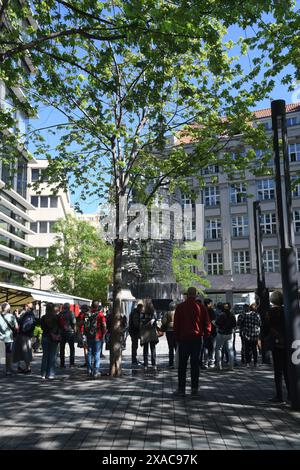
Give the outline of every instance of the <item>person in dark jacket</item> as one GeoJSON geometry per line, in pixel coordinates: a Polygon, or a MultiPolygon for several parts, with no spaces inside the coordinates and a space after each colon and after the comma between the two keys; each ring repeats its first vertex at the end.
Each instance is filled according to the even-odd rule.
{"type": "Polygon", "coordinates": [[[283,403],[283,393],[282,384],[284,376],[289,401],[288,363],[287,352],[285,337],[285,324],[283,304],[283,294],[279,291],[274,291],[269,298],[272,305],[266,316],[266,327],[271,351],[272,351],[274,374],[274,378],[276,391],[276,395],[269,401],[276,403],[283,403]]]}
{"type": "Polygon", "coordinates": [[[175,395],[181,397],[185,397],[186,381],[186,376],[188,359],[191,358],[191,374],[192,396],[198,396],[199,378],[199,357],[201,348],[202,336],[208,335],[212,329],[207,310],[203,305],[196,302],[196,296],[197,292],[194,287],[189,287],[187,294],[187,299],[176,307],[174,318],[174,334],[179,350],[178,385],[178,389],[175,395]]]}
{"type": "Polygon", "coordinates": [[[53,303],[48,303],[46,307],[46,313],[41,319],[41,327],[43,331],[42,338],[42,345],[43,353],[41,367],[41,378],[44,379],[48,378],[50,380],[55,378],[55,370],[56,354],[58,346],[60,339],[58,318],[53,303]]]}
{"type": "Polygon", "coordinates": [[[234,315],[228,307],[227,309],[225,303],[223,307],[223,312],[217,317],[216,322],[217,331],[216,350],[216,363],[218,370],[222,370],[221,352],[224,345],[228,353],[229,363],[229,369],[233,371],[234,363],[233,336],[234,330],[236,326],[236,320],[234,315]]]}
{"type": "Polygon", "coordinates": [[[206,368],[210,367],[214,367],[215,363],[216,338],[217,334],[215,323],[217,315],[213,306],[213,301],[208,298],[204,299],[204,304],[208,311],[209,318],[211,323],[211,331],[209,335],[204,338],[204,367],[206,368]]]}
{"type": "Polygon", "coordinates": [[[75,363],[75,339],[76,323],[76,319],[74,313],[70,309],[70,303],[65,303],[62,310],[58,316],[58,320],[60,328],[61,339],[60,344],[60,367],[65,369],[65,346],[67,342],[70,349],[70,367],[74,367],[75,363]]]}
{"type": "Polygon", "coordinates": [[[131,352],[132,356],[132,365],[136,365],[138,364],[137,355],[138,346],[140,335],[140,322],[142,311],[143,313],[144,306],[142,301],[139,301],[137,305],[131,312],[129,318],[129,325],[128,332],[131,338],[132,344],[131,352]]]}
{"type": "Polygon", "coordinates": [[[156,361],[156,345],[159,341],[157,331],[157,318],[155,310],[153,305],[151,301],[147,302],[143,311],[140,317],[140,330],[141,346],[143,346],[144,369],[148,371],[148,359],[149,347],[150,345],[151,358],[151,362],[153,370],[157,370],[156,361]]]}

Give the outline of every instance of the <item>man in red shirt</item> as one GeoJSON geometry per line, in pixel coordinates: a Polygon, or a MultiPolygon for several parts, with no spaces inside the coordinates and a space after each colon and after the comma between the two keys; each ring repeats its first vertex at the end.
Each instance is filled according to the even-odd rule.
{"type": "Polygon", "coordinates": [[[187,365],[189,357],[191,358],[191,380],[192,396],[198,396],[199,378],[199,357],[201,349],[202,339],[203,335],[208,336],[211,330],[211,324],[207,310],[203,305],[196,302],[197,290],[193,287],[189,287],[187,294],[187,299],[176,307],[174,319],[174,334],[179,350],[178,386],[178,390],[174,394],[181,397],[185,396],[186,380],[187,365]]]}

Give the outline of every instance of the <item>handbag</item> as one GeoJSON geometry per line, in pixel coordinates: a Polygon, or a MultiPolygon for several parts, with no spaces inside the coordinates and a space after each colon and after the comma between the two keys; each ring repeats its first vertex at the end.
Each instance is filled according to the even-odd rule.
{"type": "Polygon", "coordinates": [[[50,333],[51,340],[55,342],[60,342],[61,340],[61,336],[60,334],[50,333]]]}
{"type": "Polygon", "coordinates": [[[158,328],[157,327],[156,333],[157,331],[157,336],[160,337],[164,336],[165,332],[158,328]]]}
{"type": "Polygon", "coordinates": [[[13,334],[13,338],[15,338],[17,336],[18,332],[18,330],[11,325],[6,319],[4,315],[1,312],[1,316],[6,324],[12,332],[13,334]]]}

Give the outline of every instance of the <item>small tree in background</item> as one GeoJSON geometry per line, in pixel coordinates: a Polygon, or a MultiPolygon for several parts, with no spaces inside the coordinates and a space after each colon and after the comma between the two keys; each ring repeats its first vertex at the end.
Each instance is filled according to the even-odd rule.
{"type": "Polygon", "coordinates": [[[203,289],[210,287],[210,282],[205,277],[203,263],[201,259],[204,253],[204,248],[198,247],[196,242],[191,242],[181,245],[175,245],[173,249],[173,257],[172,261],[173,267],[173,271],[175,275],[176,281],[185,292],[190,287],[195,287],[200,293],[204,294],[203,289]]]}
{"type": "Polygon", "coordinates": [[[54,227],[54,230],[57,234],[56,241],[49,249],[48,257],[39,257],[34,261],[28,262],[28,267],[33,270],[38,275],[49,275],[53,277],[52,286],[54,290],[82,297],[93,299],[101,299],[104,304],[107,299],[107,289],[112,279],[112,260],[113,254],[112,247],[108,245],[102,240],[95,227],[91,226],[88,222],[79,220],[72,216],[68,217],[57,222],[54,227]]]}

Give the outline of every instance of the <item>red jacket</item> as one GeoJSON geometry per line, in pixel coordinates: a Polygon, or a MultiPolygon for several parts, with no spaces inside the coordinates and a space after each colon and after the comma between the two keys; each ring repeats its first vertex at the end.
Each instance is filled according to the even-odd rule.
{"type": "Polygon", "coordinates": [[[188,298],[187,300],[177,306],[175,311],[174,322],[174,330],[175,340],[180,341],[187,340],[203,336],[208,336],[211,331],[211,324],[209,316],[207,309],[203,305],[196,302],[194,298],[188,298]]]}
{"type": "MultiPolygon", "coordinates": [[[[104,339],[105,333],[107,332],[106,325],[106,320],[103,312],[102,310],[98,312],[97,319],[97,327],[96,340],[100,340],[104,339]]],[[[93,314],[97,313],[97,310],[91,310],[92,315],[93,314]]]]}

